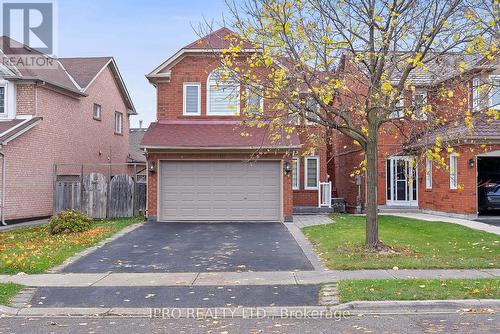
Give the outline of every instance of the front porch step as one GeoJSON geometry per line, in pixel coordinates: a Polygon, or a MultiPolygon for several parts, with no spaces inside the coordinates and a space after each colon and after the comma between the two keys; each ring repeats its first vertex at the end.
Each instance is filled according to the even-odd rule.
{"type": "Polygon", "coordinates": [[[420,209],[416,207],[404,206],[378,206],[378,212],[381,213],[421,213],[420,209]]]}
{"type": "Polygon", "coordinates": [[[334,208],[322,207],[312,207],[298,206],[294,206],[293,209],[293,214],[296,215],[305,215],[312,214],[310,215],[325,214],[329,214],[334,212],[334,208]]]}

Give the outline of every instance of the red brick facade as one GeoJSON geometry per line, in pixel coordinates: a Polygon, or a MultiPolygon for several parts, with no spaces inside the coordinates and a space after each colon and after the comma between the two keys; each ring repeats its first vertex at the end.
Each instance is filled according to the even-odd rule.
{"type": "Polygon", "coordinates": [[[63,163],[104,163],[108,162],[125,163],[129,152],[128,140],[129,124],[126,107],[112,73],[109,68],[104,70],[86,91],[87,96],[78,98],[51,89],[47,86],[37,86],[21,83],[17,84],[17,115],[32,115],[44,118],[36,126],[3,147],[7,165],[5,216],[6,220],[46,216],[52,215],[53,206],[53,184],[54,164],[63,163]],[[115,135],[115,111],[123,112],[123,135],[115,135]],[[93,103],[102,104],[102,115],[100,121],[93,119],[93,103]]]}
{"type": "MultiPolygon", "coordinates": [[[[188,55],[179,59],[168,69],[170,76],[170,80],[159,80],[155,83],[157,88],[157,121],[174,120],[211,120],[215,121],[226,120],[240,120],[242,116],[215,116],[207,115],[207,80],[209,75],[219,65],[219,61],[214,56],[201,53],[188,55]],[[201,83],[201,111],[199,116],[183,116],[183,87],[184,83],[201,83]]],[[[304,159],[301,157],[300,178],[300,189],[292,191],[292,176],[283,176],[282,210],[284,219],[291,219],[293,206],[318,206],[318,190],[304,190],[304,159]]],[[[159,159],[184,159],[188,157],[192,159],[209,159],[248,160],[255,150],[248,150],[248,154],[220,153],[175,153],[161,152],[153,150],[147,153],[148,162],[155,161],[157,165],[159,159]]],[[[148,216],[157,217],[157,175],[149,172],[148,187],[148,216]]],[[[320,182],[327,181],[327,151],[324,142],[325,135],[320,133],[321,141],[313,155],[319,157],[319,164],[320,182]]],[[[278,159],[290,162],[292,155],[300,156],[300,151],[295,154],[288,152],[278,153],[272,152],[258,159],[278,159]]],[[[268,101],[264,100],[264,112],[269,106],[268,101]]],[[[241,106],[240,110],[244,109],[244,99],[240,99],[241,106]]],[[[312,128],[311,131],[317,131],[312,128]]],[[[300,135],[304,137],[305,133],[300,135]]]]}

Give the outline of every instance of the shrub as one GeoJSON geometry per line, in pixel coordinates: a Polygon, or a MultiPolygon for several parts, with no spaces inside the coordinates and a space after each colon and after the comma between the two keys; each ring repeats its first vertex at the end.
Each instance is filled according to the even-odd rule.
{"type": "Polygon", "coordinates": [[[59,213],[51,217],[49,221],[49,230],[51,234],[65,234],[85,231],[91,229],[92,219],[88,216],[80,211],[74,210],[67,210],[59,213]]]}

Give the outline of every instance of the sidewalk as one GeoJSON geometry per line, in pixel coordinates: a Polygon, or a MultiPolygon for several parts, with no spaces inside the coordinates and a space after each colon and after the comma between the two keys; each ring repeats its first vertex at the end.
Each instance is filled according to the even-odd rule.
{"type": "Polygon", "coordinates": [[[474,229],[496,234],[500,236],[500,227],[495,226],[471,220],[466,219],[454,218],[445,216],[429,214],[425,213],[404,213],[406,212],[396,213],[398,212],[392,213],[382,213],[382,215],[389,215],[401,217],[410,218],[428,221],[445,222],[450,223],[457,224],[474,229]]]}
{"type": "Polygon", "coordinates": [[[108,273],[90,274],[74,273],[60,274],[6,275],[0,276],[0,282],[11,282],[33,287],[73,287],[104,286],[203,286],[215,285],[219,286],[234,285],[283,285],[316,284],[332,282],[340,280],[375,279],[397,279],[420,278],[426,279],[435,278],[455,278],[459,279],[490,278],[500,277],[500,269],[483,269],[479,270],[467,269],[463,270],[443,269],[435,270],[367,270],[345,271],[334,270],[330,271],[266,272],[229,272],[209,273],[205,272],[193,273],[108,273]]]}

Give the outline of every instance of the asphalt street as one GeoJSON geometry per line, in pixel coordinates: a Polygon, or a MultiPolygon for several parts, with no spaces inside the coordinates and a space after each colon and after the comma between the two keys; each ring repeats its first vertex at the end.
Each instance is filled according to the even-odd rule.
{"type": "Polygon", "coordinates": [[[0,334],[15,334],[28,333],[47,334],[51,333],[94,334],[152,333],[157,334],[184,333],[196,334],[209,333],[222,334],[247,333],[251,334],[264,333],[280,334],[285,333],[315,334],[328,333],[409,333],[413,334],[424,333],[500,333],[500,320],[497,314],[465,314],[453,313],[451,314],[393,315],[375,316],[371,315],[351,317],[337,321],[332,319],[216,319],[159,319],[137,318],[0,318],[0,334]]]}

